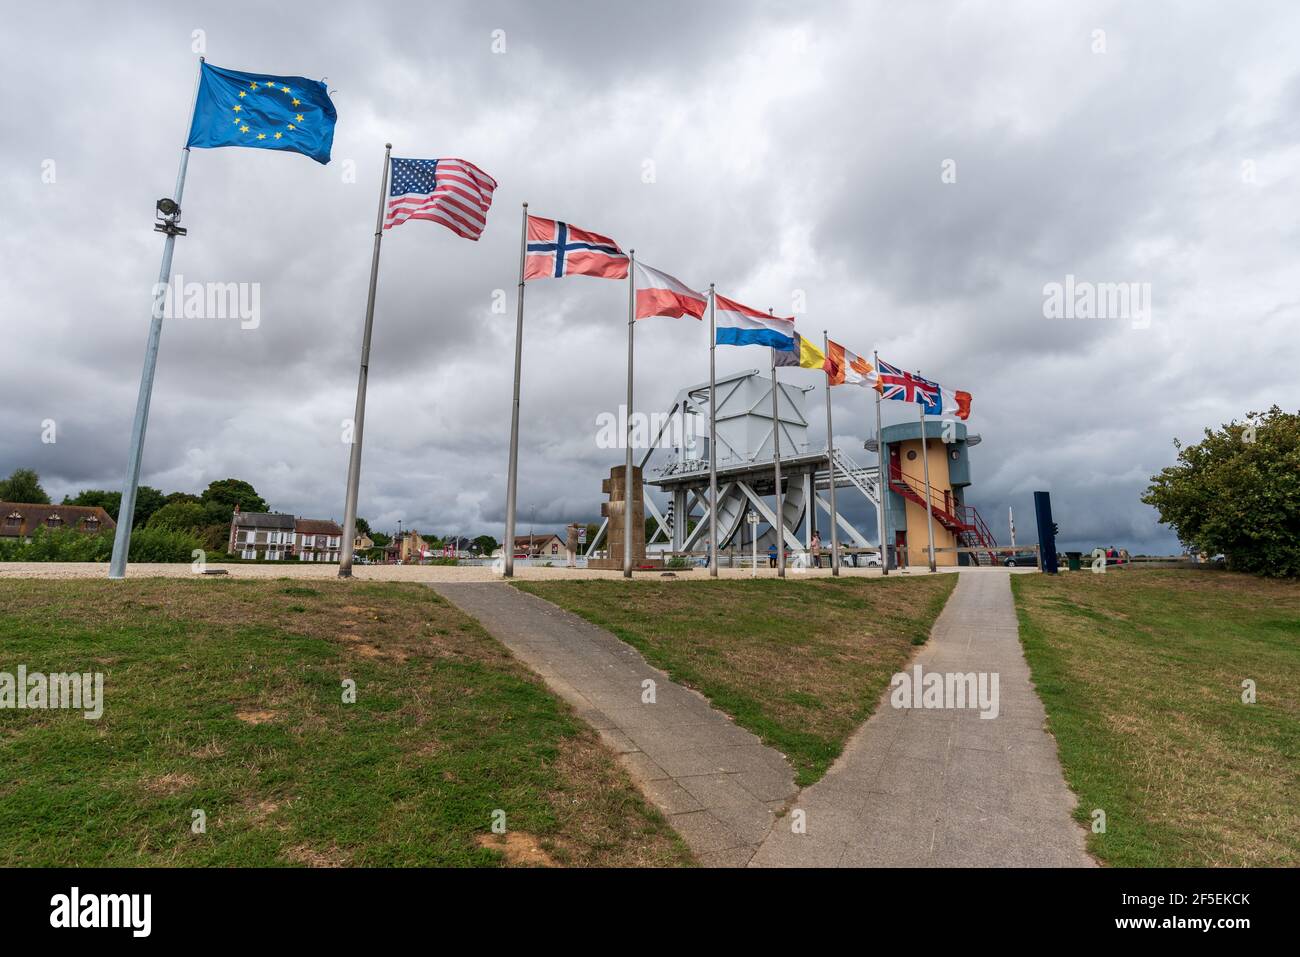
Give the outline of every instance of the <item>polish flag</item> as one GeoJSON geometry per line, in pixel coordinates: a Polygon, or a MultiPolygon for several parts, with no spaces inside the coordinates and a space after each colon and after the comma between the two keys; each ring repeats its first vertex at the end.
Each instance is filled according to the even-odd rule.
{"type": "Polygon", "coordinates": [[[694,291],[675,278],[665,273],[637,262],[635,266],[635,319],[656,317],[679,318],[687,316],[702,320],[708,299],[704,294],[694,291]]]}
{"type": "Polygon", "coordinates": [[[878,373],[870,362],[857,355],[838,343],[829,340],[826,367],[831,385],[850,384],[871,388],[875,387],[878,381],[878,373]]]}

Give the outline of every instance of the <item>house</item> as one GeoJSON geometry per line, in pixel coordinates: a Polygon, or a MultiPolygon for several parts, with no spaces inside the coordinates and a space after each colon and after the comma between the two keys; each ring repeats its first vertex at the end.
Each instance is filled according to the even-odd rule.
{"type": "MultiPolygon", "coordinates": [[[[558,535],[552,534],[515,536],[514,543],[515,557],[523,557],[549,560],[562,559],[566,557],[566,544],[558,535]]],[[[493,552],[494,557],[503,555],[504,544],[493,552]]]]}
{"type": "Polygon", "coordinates": [[[387,563],[405,564],[412,563],[417,564],[427,557],[432,557],[433,549],[417,531],[403,532],[392,540],[389,545],[383,547],[383,560],[387,563]]]}
{"type": "Polygon", "coordinates": [[[459,559],[469,558],[475,556],[477,552],[471,539],[463,536],[450,536],[445,541],[441,553],[443,557],[451,557],[459,559]]]}
{"type": "Polygon", "coordinates": [[[375,543],[371,537],[362,533],[357,533],[354,540],[354,552],[359,552],[371,549],[375,547],[375,543]]]}
{"type": "Polygon", "coordinates": [[[298,518],[296,522],[295,529],[297,540],[296,545],[298,557],[303,561],[330,562],[338,562],[340,558],[341,542],[343,533],[341,527],[332,520],[316,520],[298,518]]]}
{"type": "Polygon", "coordinates": [[[278,513],[241,512],[237,505],[232,517],[228,551],[246,559],[278,560],[289,558],[294,554],[297,521],[293,515],[278,513]]]}
{"type": "Polygon", "coordinates": [[[42,527],[52,530],[63,528],[73,528],[88,534],[115,529],[116,523],[101,506],[47,505],[39,504],[0,502],[0,539],[29,541],[35,530],[42,527]]]}

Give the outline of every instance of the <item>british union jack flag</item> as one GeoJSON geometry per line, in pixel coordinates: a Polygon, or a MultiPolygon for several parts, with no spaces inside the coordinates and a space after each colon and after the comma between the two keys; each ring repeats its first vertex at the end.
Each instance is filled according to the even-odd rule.
{"type": "Polygon", "coordinates": [[[926,414],[942,414],[941,390],[938,383],[904,371],[880,359],[879,364],[879,376],[882,398],[924,404],[926,414]]]}

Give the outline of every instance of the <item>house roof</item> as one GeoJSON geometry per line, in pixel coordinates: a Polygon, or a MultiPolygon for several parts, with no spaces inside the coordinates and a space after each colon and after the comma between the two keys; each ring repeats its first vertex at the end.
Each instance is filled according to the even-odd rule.
{"type": "Polygon", "coordinates": [[[0,502],[0,537],[29,537],[37,527],[44,526],[49,518],[56,516],[62,519],[63,527],[75,527],[85,531],[84,524],[89,519],[98,520],[98,530],[114,529],[116,524],[110,515],[100,506],[50,505],[27,503],[0,502]],[[10,518],[16,516],[20,520],[17,525],[11,524],[10,518]]]}
{"type": "Polygon", "coordinates": [[[559,540],[563,545],[563,541],[557,534],[551,533],[546,534],[524,535],[516,535],[514,539],[516,549],[522,545],[544,544],[554,539],[559,540]]]}
{"type": "Polygon", "coordinates": [[[296,520],[293,515],[282,513],[236,512],[232,519],[233,524],[240,527],[286,529],[294,529],[296,520]]]}
{"type": "Polygon", "coordinates": [[[342,536],[342,529],[337,523],[331,520],[301,519],[296,520],[296,531],[301,534],[338,536],[342,536]]]}

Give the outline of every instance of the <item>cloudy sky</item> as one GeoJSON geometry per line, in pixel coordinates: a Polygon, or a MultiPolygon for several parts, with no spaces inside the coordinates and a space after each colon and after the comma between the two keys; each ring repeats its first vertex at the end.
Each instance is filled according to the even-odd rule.
{"type": "MultiPolygon", "coordinates": [[[[1166,551],[1177,544],[1139,499],[1149,476],[1174,460],[1172,440],[1273,405],[1300,406],[1300,243],[1296,218],[1300,148],[1300,9],[1290,3],[583,3],[282,3],[48,4],[10,8],[0,47],[6,109],[0,113],[0,285],[6,354],[0,379],[0,473],[32,466],[54,498],[85,488],[120,488],[162,238],[151,230],[154,200],[171,192],[189,119],[198,41],[214,65],[327,80],[340,118],[328,167],[294,154],[231,148],[193,151],[174,268],[186,281],[259,283],[261,322],[169,319],[165,324],[143,469],[147,485],[191,492],[228,475],[250,480],[276,510],[342,519],[347,455],[340,424],[352,414],[383,143],[401,157],[467,157],[500,181],[486,232],[477,244],[416,221],[385,235],[375,323],[360,510],[376,528],[502,534],[521,206],[604,233],[687,282],[787,315],[802,297],[799,325],[974,394],[973,501],[1002,539],[1009,504],[1032,539],[1032,490],[1050,489],[1064,545],[1166,551]],[[1150,284],[1151,319],[1045,317],[1045,285],[1075,282],[1150,284]],[[57,442],[41,442],[44,420],[55,421],[57,442]]],[[[596,447],[596,417],[624,400],[626,285],[575,277],[529,283],[526,305],[520,495],[521,531],[596,517],[602,476],[622,455],[596,447]]],[[[692,321],[658,320],[638,327],[636,408],[662,411],[681,387],[707,379],[707,329],[692,321]]],[[[859,454],[875,413],[862,390],[835,389],[836,441],[859,454]]],[[[763,349],[719,349],[720,372],[766,366],[763,349]]],[[[814,441],[824,441],[821,388],[809,395],[814,441]]],[[[820,374],[787,369],[782,376],[814,386],[820,374]]],[[[887,422],[911,417],[910,407],[888,403],[887,422]]]]}

